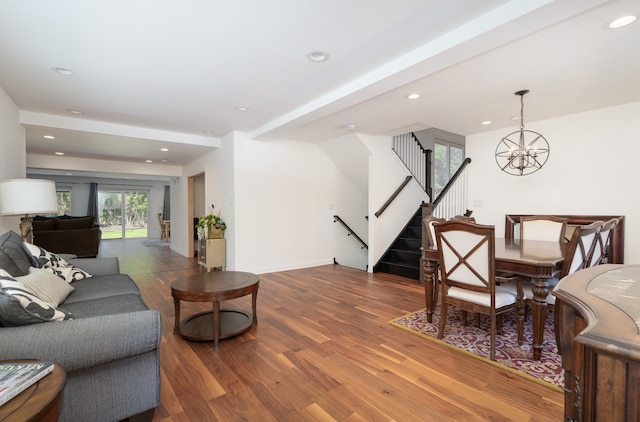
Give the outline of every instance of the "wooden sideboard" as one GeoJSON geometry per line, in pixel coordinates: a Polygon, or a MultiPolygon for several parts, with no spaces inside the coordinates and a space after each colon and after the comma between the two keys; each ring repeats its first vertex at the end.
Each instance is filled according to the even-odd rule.
{"type": "Polygon", "coordinates": [[[560,281],[552,293],[557,297],[555,312],[559,312],[556,329],[559,335],[559,348],[562,352],[562,360],[565,373],[565,421],[590,421],[627,422],[640,421],[640,266],[606,264],[578,271],[560,281]]]}
{"type": "MultiPolygon", "coordinates": [[[[567,240],[570,239],[573,232],[573,228],[578,225],[587,225],[597,221],[601,221],[605,222],[613,218],[618,218],[619,222],[611,232],[609,250],[607,255],[608,263],[620,264],[624,263],[624,231],[625,221],[624,216],[610,215],[553,215],[558,217],[567,218],[567,232],[565,236],[567,240]]],[[[519,228],[520,220],[523,217],[530,216],[530,214],[507,214],[505,217],[505,238],[510,239],[514,239],[519,228]]]]}

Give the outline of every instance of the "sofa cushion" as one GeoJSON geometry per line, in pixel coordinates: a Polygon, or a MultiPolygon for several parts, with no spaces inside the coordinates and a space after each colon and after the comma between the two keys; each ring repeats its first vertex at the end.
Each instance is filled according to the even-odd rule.
{"type": "Polygon", "coordinates": [[[23,276],[29,273],[29,268],[33,265],[33,260],[25,249],[25,243],[19,234],[12,231],[8,231],[0,236],[0,268],[4,269],[13,276],[23,276]]]}
{"type": "Polygon", "coordinates": [[[128,275],[124,274],[113,274],[109,275],[102,275],[76,281],[71,283],[75,290],[67,297],[64,303],[67,304],[82,301],[84,301],[125,294],[140,295],[138,287],[128,275]]]}
{"type": "Polygon", "coordinates": [[[36,219],[34,218],[32,222],[32,227],[34,232],[41,231],[55,230],[54,224],[54,220],[52,219],[36,219]]]}
{"type": "Polygon", "coordinates": [[[0,322],[5,326],[19,326],[52,321],[59,321],[72,319],[71,314],[39,299],[23,284],[17,281],[4,270],[0,270],[0,322]]]}
{"type": "Polygon", "coordinates": [[[27,276],[15,277],[17,281],[22,283],[41,300],[50,304],[57,306],[64,301],[67,297],[74,289],[69,283],[52,273],[44,269],[31,267],[27,276]]]}
{"type": "Polygon", "coordinates": [[[71,303],[67,302],[61,304],[60,308],[71,314],[76,318],[87,318],[108,315],[112,315],[131,312],[147,310],[148,309],[142,300],[140,296],[131,294],[112,296],[89,300],[80,301],[71,303]]]}
{"type": "Polygon", "coordinates": [[[40,247],[29,243],[25,243],[26,247],[29,251],[37,263],[38,267],[43,268],[52,273],[69,282],[91,277],[91,275],[85,271],[68,263],[64,259],[53,253],[51,253],[40,247]]]}
{"type": "Polygon", "coordinates": [[[54,218],[54,225],[56,230],[65,230],[84,229],[88,229],[93,227],[95,223],[95,218],[92,216],[85,217],[61,218],[54,218]]]}

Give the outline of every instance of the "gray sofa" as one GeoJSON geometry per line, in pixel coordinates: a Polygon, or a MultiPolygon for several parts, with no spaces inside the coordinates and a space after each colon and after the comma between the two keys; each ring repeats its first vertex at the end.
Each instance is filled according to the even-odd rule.
{"type": "MultiPolygon", "coordinates": [[[[92,277],[70,282],[74,289],[57,308],[66,315],[64,320],[17,326],[2,320],[0,330],[0,360],[23,359],[34,359],[54,362],[64,368],[67,375],[60,421],[91,421],[150,420],[159,402],[160,379],[159,370],[159,344],[161,336],[161,324],[159,311],[149,310],[141,298],[139,290],[130,277],[119,273],[119,264],[117,258],[72,259],[67,262],[88,272],[92,277]]],[[[3,292],[0,298],[6,301],[7,295],[3,292]]]]}

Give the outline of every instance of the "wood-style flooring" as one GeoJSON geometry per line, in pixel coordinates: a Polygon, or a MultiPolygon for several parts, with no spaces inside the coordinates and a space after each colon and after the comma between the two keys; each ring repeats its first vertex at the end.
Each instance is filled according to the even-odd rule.
{"type": "MultiPolygon", "coordinates": [[[[121,272],[131,275],[140,288],[146,305],[161,312],[163,332],[160,348],[161,374],[161,400],[153,421],[349,421],[561,421],[563,417],[563,395],[544,386],[388,324],[391,319],[424,308],[424,290],[413,280],[380,273],[373,274],[337,265],[330,265],[261,275],[258,297],[258,326],[243,335],[221,341],[219,350],[214,351],[211,342],[189,342],[173,334],[174,309],[170,291],[170,282],[202,270],[194,259],[184,257],[167,247],[148,247],[134,239],[101,241],[100,256],[119,256],[121,272]]],[[[212,305],[182,302],[182,316],[210,309],[212,305]]],[[[222,304],[224,306],[251,310],[250,296],[222,304]]]]}

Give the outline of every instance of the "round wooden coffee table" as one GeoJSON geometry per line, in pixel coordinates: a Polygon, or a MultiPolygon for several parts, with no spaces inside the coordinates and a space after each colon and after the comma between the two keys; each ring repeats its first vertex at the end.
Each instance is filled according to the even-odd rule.
{"type": "Polygon", "coordinates": [[[253,273],[232,271],[221,271],[201,273],[181,280],[174,281],[171,285],[171,293],[174,300],[175,314],[174,334],[178,333],[185,339],[197,341],[214,341],[214,349],[217,349],[219,340],[238,335],[247,331],[257,323],[257,295],[259,284],[259,277],[253,273]],[[213,310],[192,315],[180,322],[180,301],[199,302],[212,302],[213,310]],[[244,296],[252,294],[252,312],[234,309],[219,309],[222,301],[244,296]]]}
{"type": "MultiPolygon", "coordinates": [[[[48,374],[0,407],[0,421],[14,421],[18,422],[29,421],[57,421],[63,404],[63,393],[66,380],[66,372],[59,366],[55,364],[52,372],[48,374]]],[[[17,361],[2,361],[2,363],[25,362],[30,362],[30,360],[21,360],[17,361]]]]}

